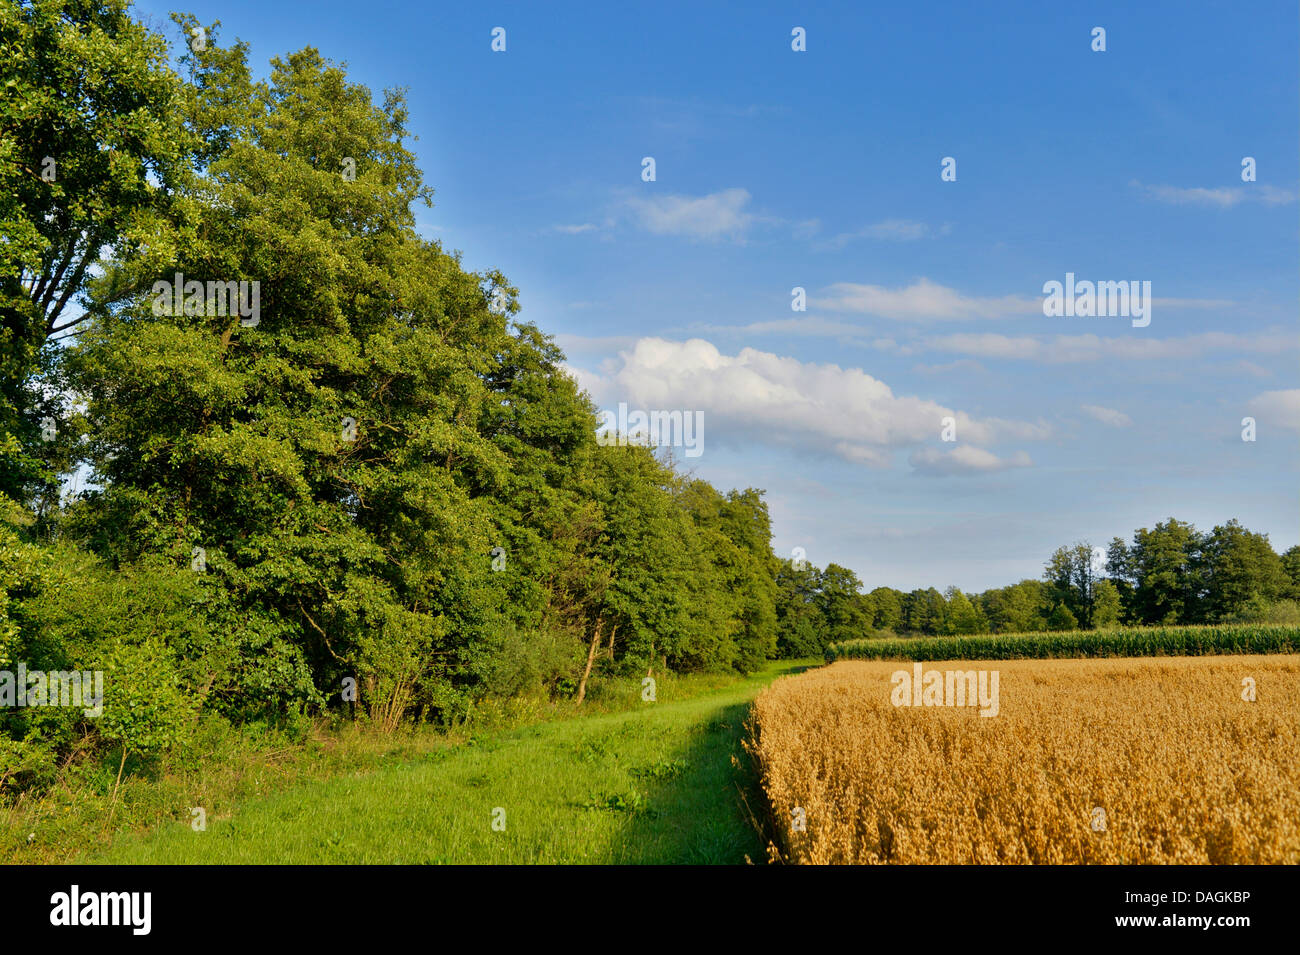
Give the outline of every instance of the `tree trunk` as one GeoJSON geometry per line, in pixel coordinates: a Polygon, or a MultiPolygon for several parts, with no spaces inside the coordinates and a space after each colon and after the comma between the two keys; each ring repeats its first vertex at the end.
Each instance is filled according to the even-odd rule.
{"type": "Polygon", "coordinates": [[[581,704],[585,697],[586,688],[600,639],[601,621],[598,619],[591,643],[585,669],[578,689],[577,704],[581,704]]]}
{"type": "Polygon", "coordinates": [[[617,628],[617,623],[611,629],[610,637],[608,647],[608,659],[613,662],[614,659],[614,648],[615,636],[617,628]]]}

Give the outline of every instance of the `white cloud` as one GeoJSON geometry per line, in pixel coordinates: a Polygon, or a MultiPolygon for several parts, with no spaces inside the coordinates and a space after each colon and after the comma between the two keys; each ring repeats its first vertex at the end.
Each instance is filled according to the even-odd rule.
{"type": "Polygon", "coordinates": [[[557,225],[553,227],[552,231],[563,234],[580,234],[598,230],[600,227],[593,223],[580,223],[582,224],[564,225],[557,225]]]}
{"type": "Polygon", "coordinates": [[[1266,391],[1250,400],[1248,408],[1252,415],[1263,421],[1291,430],[1300,431],[1300,389],[1266,391]]]}
{"type": "Polygon", "coordinates": [[[1267,334],[1246,335],[1217,332],[1209,332],[1189,336],[1159,339],[1135,336],[1101,337],[1093,334],[1079,335],[1059,335],[1051,337],[1012,336],[990,333],[966,333],[931,337],[925,340],[926,346],[938,350],[979,357],[1035,361],[1053,364],[1097,361],[1107,359],[1150,360],[1190,358],[1227,352],[1247,352],[1272,353],[1294,349],[1300,342],[1295,336],[1267,334]]]}
{"type": "Polygon", "coordinates": [[[699,197],[667,195],[650,198],[630,198],[625,201],[641,227],[652,233],[662,235],[677,235],[700,239],[742,238],[747,230],[757,221],[755,216],[746,211],[752,195],[744,188],[733,188],[699,197]]]}
{"type": "Polygon", "coordinates": [[[1086,404],[1082,406],[1082,411],[1101,423],[1114,427],[1126,427],[1132,425],[1132,420],[1127,414],[1117,410],[1101,406],[1086,404]]]}
{"type": "Polygon", "coordinates": [[[869,284],[839,283],[830,286],[825,297],[810,300],[811,305],[831,310],[854,312],[901,320],[953,320],[1004,317],[1017,314],[1042,314],[1042,300],[1011,295],[999,297],[976,297],[964,295],[950,288],[922,278],[908,287],[891,289],[869,284]]]}
{"type": "MultiPolygon", "coordinates": [[[[580,382],[603,407],[613,407],[620,401],[647,410],[703,410],[710,440],[786,447],[881,467],[890,465],[894,451],[938,439],[944,417],[954,417],[958,441],[982,446],[1005,440],[1041,440],[1053,433],[1048,423],[976,417],[919,397],[895,395],[888,385],[859,369],[805,362],[745,347],[736,355],[723,354],[711,343],[697,338],[681,343],[646,337],[621,354],[621,367],[607,366],[600,375],[575,370],[580,382]]],[[[964,451],[961,460],[971,469],[973,459],[964,451]]]]}
{"type": "Polygon", "coordinates": [[[1270,205],[1288,204],[1297,200],[1297,193],[1262,184],[1250,184],[1239,187],[1217,187],[1213,188],[1195,187],[1184,188],[1167,185],[1145,185],[1135,180],[1131,184],[1144,190],[1153,199],[1172,204],[1192,204],[1216,206],[1220,208],[1229,208],[1244,202],[1258,202],[1270,205]]]}
{"type": "Polygon", "coordinates": [[[909,458],[909,462],[916,471],[930,475],[941,476],[995,472],[1011,468],[1030,467],[1033,463],[1028,454],[1022,451],[1005,458],[1000,458],[989,451],[968,445],[958,445],[950,451],[944,451],[934,448],[924,448],[914,451],[909,458]]]}

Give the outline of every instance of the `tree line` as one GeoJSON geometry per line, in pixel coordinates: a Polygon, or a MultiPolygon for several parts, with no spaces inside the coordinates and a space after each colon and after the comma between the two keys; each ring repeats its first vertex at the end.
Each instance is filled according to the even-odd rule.
{"type": "Polygon", "coordinates": [[[652,447],[598,445],[596,408],[566,372],[554,341],[518,316],[517,291],[499,271],[469,272],[455,253],[417,235],[413,208],[432,199],[407,144],[407,107],[397,91],[379,101],[311,48],[273,60],[266,80],[253,78],[245,44],[222,45],[217,29],[178,15],[179,56],[121,2],[0,2],[0,110],[2,378],[0,428],[0,669],[106,671],[104,715],[96,721],[67,706],[0,709],[0,781],[47,775],[70,751],[110,745],[142,755],[171,746],[201,712],[240,722],[293,719],[347,702],[389,729],[407,718],[452,721],[483,696],[536,692],[582,700],[594,673],[754,669],[776,653],[775,570],[768,511],[760,490],[722,491],[680,472],[652,447]]]}
{"type": "Polygon", "coordinates": [[[854,572],[832,563],[822,570],[802,562],[786,561],[777,576],[779,629],[778,644],[782,653],[796,656],[820,653],[829,643],[869,635],[950,635],[1109,628],[1122,625],[1204,624],[1228,622],[1268,622],[1300,624],[1300,545],[1278,556],[1266,535],[1249,531],[1234,519],[1203,534],[1191,525],[1173,518],[1133,533],[1131,542],[1115,537],[1105,549],[1083,542],[1059,548],[1047,559],[1042,577],[969,595],[956,588],[903,591],[881,586],[866,592],[854,572]]]}

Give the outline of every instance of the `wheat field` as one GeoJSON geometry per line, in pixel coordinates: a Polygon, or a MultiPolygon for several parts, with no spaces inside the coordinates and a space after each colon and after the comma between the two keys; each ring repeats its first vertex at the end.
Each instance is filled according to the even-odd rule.
{"type": "Polygon", "coordinates": [[[777,681],[755,700],[745,745],[757,763],[771,812],[773,838],[767,850],[771,860],[818,864],[925,864],[1300,863],[1300,655],[1177,658],[926,662],[924,670],[996,670],[997,715],[981,716],[981,706],[893,705],[923,702],[890,677],[920,664],[884,661],[845,661],[777,681]]]}

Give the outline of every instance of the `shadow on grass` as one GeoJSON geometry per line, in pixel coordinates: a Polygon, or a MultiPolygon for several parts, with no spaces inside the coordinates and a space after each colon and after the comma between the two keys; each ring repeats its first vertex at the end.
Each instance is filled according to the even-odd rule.
{"type": "Polygon", "coordinates": [[[740,703],[719,708],[707,723],[691,732],[685,746],[672,752],[669,758],[653,765],[634,768],[636,792],[644,794],[644,802],[627,810],[627,820],[609,849],[608,862],[619,864],[743,864],[747,856],[756,862],[763,859],[763,846],[743,807],[737,785],[744,787],[748,782],[740,768],[749,765],[740,745],[749,703],[740,703]],[[740,766],[732,765],[733,753],[740,766]]]}
{"type": "MultiPolygon", "coordinates": [[[[609,861],[618,864],[761,864],[766,862],[766,836],[761,830],[766,812],[756,772],[742,745],[751,705],[750,700],[720,707],[704,724],[691,732],[685,746],[659,765],[636,768],[645,797],[643,806],[632,808],[615,844],[611,848],[609,861]]],[[[780,670],[780,676],[797,674],[820,664],[793,664],[780,670]]]]}

